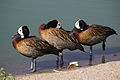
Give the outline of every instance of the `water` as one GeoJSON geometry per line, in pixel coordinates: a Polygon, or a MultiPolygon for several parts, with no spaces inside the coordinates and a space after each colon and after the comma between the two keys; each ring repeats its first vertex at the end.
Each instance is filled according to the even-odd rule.
{"type": "MultiPolygon", "coordinates": [[[[120,0],[11,0],[9,1],[5,0],[1,0],[0,3],[0,38],[0,67],[4,67],[7,73],[18,74],[20,74],[27,73],[30,63],[30,59],[23,56],[14,49],[12,45],[12,36],[16,33],[18,28],[23,25],[28,25],[28,26],[30,30],[30,35],[35,35],[39,37],[38,30],[39,25],[47,22],[54,19],[58,19],[62,23],[62,27],[67,30],[72,30],[74,26],[74,23],[79,19],[83,19],[89,24],[93,24],[91,23],[98,24],[108,26],[114,29],[115,29],[118,34],[117,36],[115,35],[110,36],[107,40],[107,45],[108,49],[106,51],[106,61],[120,60],[120,55],[119,55],[120,51],[120,35],[119,37],[120,31],[120,9],[119,11],[120,5],[119,6],[120,0]],[[111,54],[115,52],[118,56],[116,56],[112,57],[111,54]],[[112,50],[111,51],[111,52],[108,51],[112,50]]],[[[65,64],[66,66],[68,62],[73,61],[79,61],[81,66],[89,64],[88,63],[88,54],[85,54],[78,50],[71,52],[65,49],[64,54],[65,52],[64,57],[65,64]]],[[[40,70],[46,69],[55,68],[55,60],[56,56],[52,55],[46,55],[48,56],[44,56],[37,59],[37,68],[40,70]]],[[[95,53],[93,57],[94,57],[94,64],[100,63],[101,56],[101,53],[104,53],[101,49],[101,44],[97,44],[99,45],[94,46],[95,53]],[[100,51],[100,54],[97,54],[97,52],[99,53],[100,51]]],[[[85,51],[89,51],[89,47],[85,47],[85,51]]]]}

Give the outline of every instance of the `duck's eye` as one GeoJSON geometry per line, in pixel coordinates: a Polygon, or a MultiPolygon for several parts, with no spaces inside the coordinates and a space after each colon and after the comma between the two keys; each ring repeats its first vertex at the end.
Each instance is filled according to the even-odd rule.
{"type": "Polygon", "coordinates": [[[83,30],[83,28],[80,28],[80,30],[83,30]]]}
{"type": "Polygon", "coordinates": [[[59,24],[58,24],[59,26],[61,25],[59,24]]]}

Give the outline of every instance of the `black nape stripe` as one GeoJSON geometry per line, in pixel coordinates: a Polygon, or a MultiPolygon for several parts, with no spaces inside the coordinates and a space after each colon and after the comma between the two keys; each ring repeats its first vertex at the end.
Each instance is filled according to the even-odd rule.
{"type": "Polygon", "coordinates": [[[28,37],[30,32],[29,31],[28,27],[27,26],[23,26],[22,28],[24,36],[24,37],[28,37]]]}
{"type": "Polygon", "coordinates": [[[88,29],[88,27],[84,20],[80,20],[79,23],[80,28],[82,28],[84,30],[88,29]]]}
{"type": "Polygon", "coordinates": [[[58,23],[58,21],[57,20],[53,20],[49,22],[48,23],[45,27],[46,29],[51,28],[56,28],[58,23]]]}

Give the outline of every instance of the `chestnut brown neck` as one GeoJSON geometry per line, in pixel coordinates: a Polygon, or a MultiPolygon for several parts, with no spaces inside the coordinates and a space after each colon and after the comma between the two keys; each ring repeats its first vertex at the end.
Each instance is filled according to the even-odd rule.
{"type": "Polygon", "coordinates": [[[74,29],[72,31],[73,33],[77,32],[78,33],[83,32],[81,30],[76,28],[75,26],[74,29]]]}
{"type": "Polygon", "coordinates": [[[73,35],[76,36],[74,37],[78,39],[79,32],[80,34],[82,31],[78,29],[77,29],[74,27],[73,31],[72,29],[73,35]]]}
{"type": "Polygon", "coordinates": [[[43,25],[40,25],[39,29],[39,33],[42,38],[42,31],[43,31],[45,26],[47,25],[45,24],[41,24],[43,25]]]}
{"type": "Polygon", "coordinates": [[[47,24],[42,24],[41,26],[40,24],[39,30],[43,30],[46,25],[47,24]]]}
{"type": "Polygon", "coordinates": [[[16,44],[22,40],[22,38],[21,37],[17,37],[13,39],[12,43],[14,48],[16,48],[16,44]]]}

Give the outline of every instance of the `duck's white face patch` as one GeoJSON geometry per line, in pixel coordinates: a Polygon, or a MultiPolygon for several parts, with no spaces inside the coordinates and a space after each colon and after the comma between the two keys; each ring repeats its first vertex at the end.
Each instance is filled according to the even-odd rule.
{"type": "Polygon", "coordinates": [[[79,22],[79,20],[75,23],[75,27],[78,29],[80,29],[79,22]]]}
{"type": "Polygon", "coordinates": [[[60,21],[58,21],[56,28],[61,28],[62,26],[60,21]]]}
{"type": "Polygon", "coordinates": [[[18,29],[18,33],[20,34],[21,38],[25,38],[24,37],[22,26],[18,29]]]}
{"type": "Polygon", "coordinates": [[[78,29],[82,30],[84,29],[79,26],[79,21],[81,20],[79,20],[75,23],[75,27],[78,29]]]}

